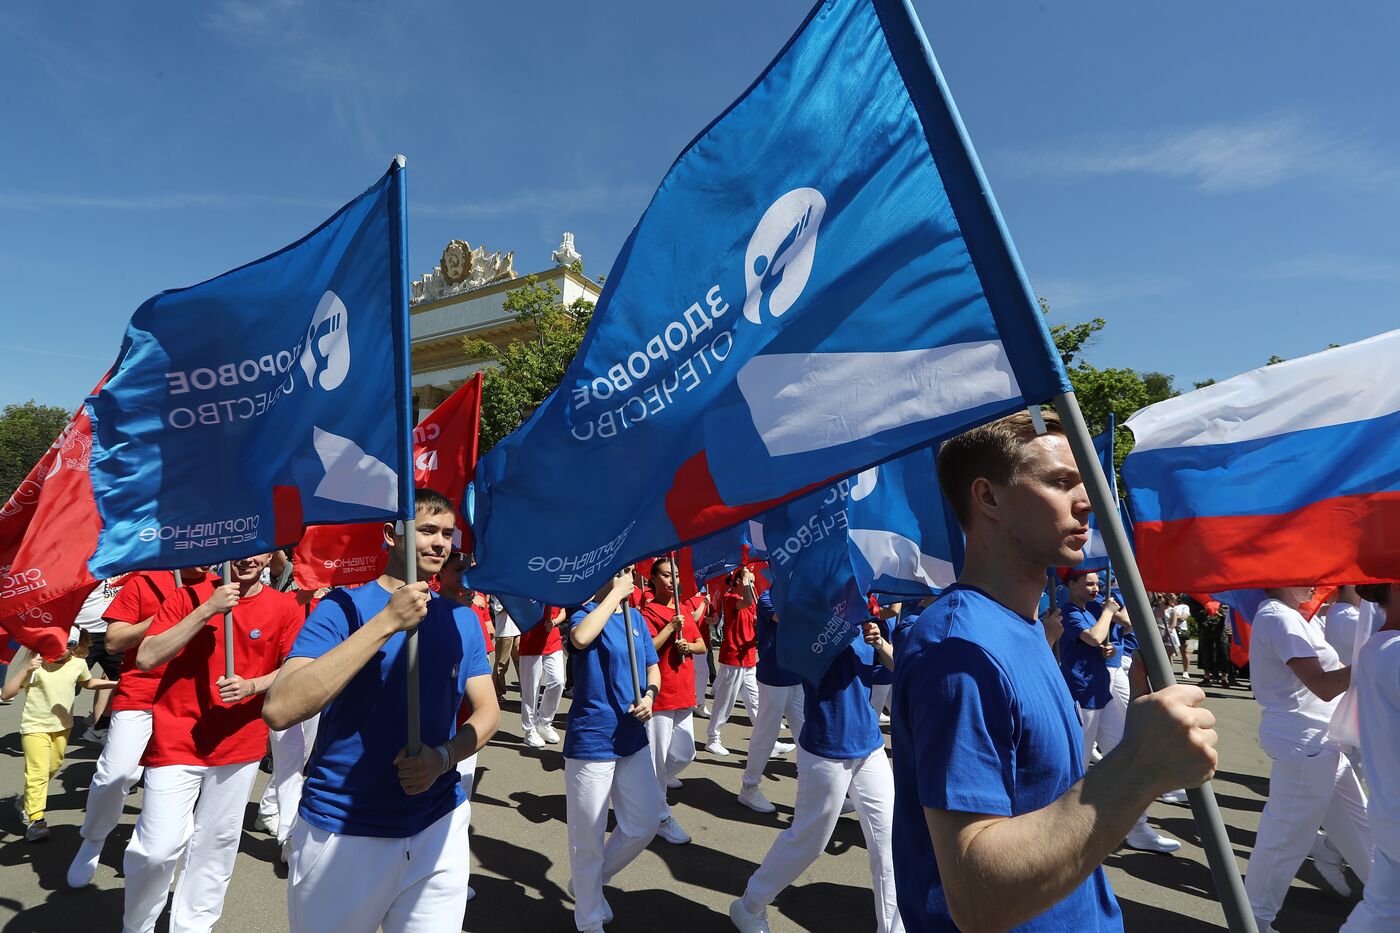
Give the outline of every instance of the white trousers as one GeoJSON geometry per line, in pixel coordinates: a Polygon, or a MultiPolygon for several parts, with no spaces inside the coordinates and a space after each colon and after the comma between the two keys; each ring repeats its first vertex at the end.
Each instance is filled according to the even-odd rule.
{"type": "Polygon", "coordinates": [[[654,713],[646,725],[660,799],[659,822],[670,818],[670,808],[667,799],[667,781],[676,777],[694,760],[696,752],[693,725],[693,710],[688,708],[683,710],[669,710],[654,713]]]}
{"type": "Polygon", "coordinates": [[[166,902],[166,896],[179,859],[182,869],[174,892],[169,929],[172,933],[209,932],[221,916],[225,892],[234,870],[244,813],[258,769],[257,761],[219,766],[176,765],[147,768],[142,810],[124,857],[125,895],[123,926],[126,933],[146,933],[153,930],[166,902]]]}
{"type": "Polygon", "coordinates": [[[521,655],[518,661],[521,689],[521,724],[524,732],[528,733],[544,725],[551,725],[559,707],[565,683],[565,674],[563,652],[559,651],[550,654],[537,656],[521,655]]]}
{"type": "Polygon", "coordinates": [[[803,688],[799,685],[793,686],[775,686],[758,682],[759,702],[748,748],[748,755],[742,780],[743,786],[757,786],[761,780],[768,761],[778,738],[783,717],[787,717],[788,725],[794,740],[799,736],[805,721],[803,688]]]}
{"type": "Polygon", "coordinates": [[[86,842],[102,843],[118,823],[123,812],[127,795],[144,772],[140,762],[152,733],[152,714],[150,710],[123,710],[112,713],[108,735],[97,763],[95,773],[88,791],[81,836],[86,842]]]}
{"type": "Polygon", "coordinates": [[[1378,847],[1374,851],[1373,861],[1363,900],[1353,909],[1340,933],[1390,933],[1400,929],[1400,864],[1378,847]]]}
{"type": "Polygon", "coordinates": [[[1100,750],[1106,755],[1121,742],[1125,731],[1127,711],[1130,700],[1130,683],[1127,669],[1109,667],[1110,698],[1104,709],[1100,711],[1097,740],[1100,750]]]}
{"type": "Polygon", "coordinates": [[[1339,753],[1316,746],[1305,747],[1279,739],[1261,736],[1261,743],[1273,761],[1270,777],[1269,797],[1260,819],[1254,850],[1248,863],[1245,887],[1254,915],[1271,922],[1282,906],[1289,885],[1313,845],[1319,824],[1368,889],[1372,848],[1365,795],[1348,760],[1339,753]]]}
{"type": "Polygon", "coordinates": [[[871,685],[871,699],[872,705],[878,715],[887,713],[889,709],[889,703],[892,690],[892,683],[885,683],[871,685]]]}
{"type": "Polygon", "coordinates": [[[277,839],[280,844],[288,839],[298,810],[304,779],[304,768],[314,745],[319,719],[319,714],[286,730],[270,730],[270,742],[273,770],[259,803],[259,814],[277,817],[277,839]]]}
{"type": "Polygon", "coordinates": [[[710,668],[707,654],[702,653],[693,657],[696,690],[697,706],[703,708],[709,687],[710,668]]]}
{"type": "Polygon", "coordinates": [[[659,803],[656,794],[657,783],[650,749],[644,748],[624,759],[597,761],[565,758],[566,807],[571,877],[575,902],[574,917],[577,929],[584,930],[607,923],[612,915],[603,895],[603,886],[645,849],[657,832],[659,803]],[[616,818],[616,827],[604,842],[610,801],[616,818]]]}
{"type": "Polygon", "coordinates": [[[721,730],[733,711],[736,700],[742,700],[751,722],[756,721],[759,704],[759,698],[755,668],[720,663],[714,686],[714,702],[708,728],[708,742],[720,741],[721,730]]]}
{"type": "Polygon", "coordinates": [[[382,928],[385,933],[437,933],[460,930],[465,916],[470,868],[469,834],[470,802],[465,802],[415,835],[403,838],[382,838],[331,833],[300,819],[293,828],[288,866],[288,912],[290,933],[371,933],[382,928]]]}
{"type": "Polygon", "coordinates": [[[1092,752],[1098,738],[1103,710],[1094,710],[1086,709],[1076,704],[1076,708],[1081,724],[1083,735],[1083,763],[1086,770],[1092,759],[1092,752]]]}
{"type": "Polygon", "coordinates": [[[897,905],[891,846],[894,793],[892,770],[883,747],[860,759],[834,760],[812,754],[799,746],[797,751],[798,785],[793,822],[774,842],[758,869],[749,879],[743,898],[745,907],[754,913],[766,907],[818,858],[833,833],[848,793],[856,808],[869,855],[878,933],[898,933],[904,929],[897,905]]]}

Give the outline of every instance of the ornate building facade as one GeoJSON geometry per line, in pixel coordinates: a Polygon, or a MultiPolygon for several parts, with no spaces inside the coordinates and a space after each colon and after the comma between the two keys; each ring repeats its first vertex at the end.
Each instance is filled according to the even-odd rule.
{"type": "Polygon", "coordinates": [[[463,337],[479,337],[498,347],[529,336],[529,327],[520,324],[503,309],[506,296],[529,278],[556,286],[565,306],[579,299],[597,302],[602,287],[579,271],[582,257],[574,250],[573,234],[565,233],[560,247],[552,255],[554,267],[525,276],[518,275],[513,268],[513,253],[492,253],[461,240],[452,240],[445,249],[439,266],[411,284],[410,313],[412,384],[416,417],[426,414],[479,370],[496,365],[491,361],[468,362],[463,347],[463,337]]]}

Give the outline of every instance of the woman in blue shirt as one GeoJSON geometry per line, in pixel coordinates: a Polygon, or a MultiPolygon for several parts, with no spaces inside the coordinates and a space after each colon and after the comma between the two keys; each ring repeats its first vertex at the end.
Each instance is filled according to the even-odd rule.
{"type": "Polygon", "coordinates": [[[659,791],[645,726],[660,685],[658,658],[645,620],[628,602],[635,588],[630,566],[608,581],[585,606],[573,613],[569,637],[573,651],[574,685],[564,744],[567,821],[575,923],[578,931],[600,931],[613,915],[603,896],[602,886],[645,849],[658,830],[659,791]],[[610,799],[616,816],[616,829],[604,842],[610,799]],[[637,684],[645,683],[645,692],[637,697],[637,684]],[[630,668],[634,651],[638,667],[630,668]]]}

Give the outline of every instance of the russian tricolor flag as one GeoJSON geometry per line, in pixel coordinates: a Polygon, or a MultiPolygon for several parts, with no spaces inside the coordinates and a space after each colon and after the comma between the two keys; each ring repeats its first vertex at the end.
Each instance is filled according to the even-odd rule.
{"type": "Polygon", "coordinates": [[[1137,559],[1147,588],[1162,591],[1210,591],[1309,584],[1381,582],[1400,578],[1400,335],[1400,330],[1252,372],[1142,409],[1127,422],[1137,441],[1122,468],[1135,525],[1137,559]]]}

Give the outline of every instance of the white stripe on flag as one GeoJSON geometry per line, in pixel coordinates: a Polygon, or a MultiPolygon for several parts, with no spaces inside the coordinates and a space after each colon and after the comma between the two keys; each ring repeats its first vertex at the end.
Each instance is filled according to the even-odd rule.
{"type": "Polygon", "coordinates": [[[781,456],[825,449],[868,438],[903,425],[922,422],[991,403],[1019,398],[1020,390],[1001,341],[987,341],[916,350],[885,352],[854,352],[759,355],[746,362],[736,379],[770,456],[781,456]]]}
{"type": "Polygon", "coordinates": [[[920,583],[933,588],[941,588],[952,584],[957,576],[951,562],[921,552],[918,543],[907,537],[891,531],[867,529],[849,529],[848,534],[852,543],[870,565],[876,578],[883,576],[920,583]]]}

